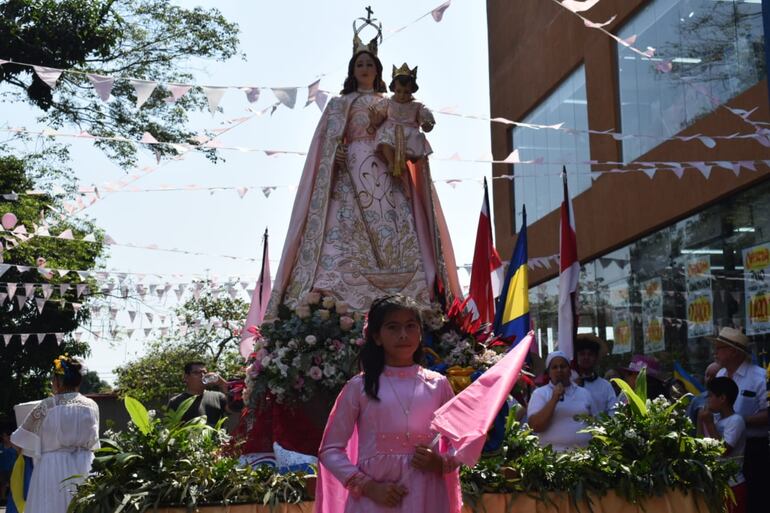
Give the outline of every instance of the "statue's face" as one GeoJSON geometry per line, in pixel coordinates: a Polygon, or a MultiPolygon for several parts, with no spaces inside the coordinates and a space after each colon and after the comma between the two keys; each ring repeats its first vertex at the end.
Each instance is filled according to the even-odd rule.
{"type": "Polygon", "coordinates": [[[354,76],[360,89],[372,89],[373,87],[377,72],[375,61],[368,53],[361,53],[356,59],[354,65],[354,76]]]}
{"type": "Polygon", "coordinates": [[[394,85],[394,91],[393,98],[396,102],[401,103],[407,103],[412,100],[411,90],[410,86],[401,84],[400,82],[396,81],[394,85]]]}

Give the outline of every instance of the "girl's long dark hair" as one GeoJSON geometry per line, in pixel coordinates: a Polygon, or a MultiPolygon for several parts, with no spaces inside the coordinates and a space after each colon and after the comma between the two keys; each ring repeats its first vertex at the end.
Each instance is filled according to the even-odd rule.
{"type": "Polygon", "coordinates": [[[387,91],[385,82],[382,78],[383,67],[381,62],[376,55],[374,55],[369,52],[357,52],[349,61],[347,77],[344,82],[343,88],[340,94],[345,95],[358,90],[358,84],[354,74],[355,60],[362,54],[367,54],[374,60],[377,72],[377,75],[374,82],[374,91],[383,93],[387,91]]]}
{"type": "MultiPolygon", "coordinates": [[[[377,345],[374,339],[374,334],[379,332],[389,314],[396,311],[405,310],[413,313],[417,321],[422,325],[421,311],[417,303],[412,299],[404,295],[396,294],[378,298],[371,305],[367,318],[367,325],[364,344],[359,355],[359,363],[364,375],[364,390],[367,396],[375,400],[379,400],[378,394],[379,388],[379,379],[384,369],[385,363],[385,354],[382,346],[377,345]]],[[[421,343],[413,355],[413,361],[418,364],[422,363],[423,355],[423,349],[421,343]]]]}

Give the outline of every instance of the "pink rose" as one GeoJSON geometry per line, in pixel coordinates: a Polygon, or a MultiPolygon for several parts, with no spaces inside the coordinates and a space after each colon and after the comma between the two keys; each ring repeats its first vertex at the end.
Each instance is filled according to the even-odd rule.
{"type": "Polygon", "coordinates": [[[343,316],[341,317],[340,318],[340,329],[343,331],[350,331],[353,327],[355,323],[354,319],[348,316],[343,316]]]}
{"type": "Polygon", "coordinates": [[[359,346],[359,347],[364,345],[365,341],[363,338],[357,338],[355,341],[355,345],[359,346]]]}
{"type": "Polygon", "coordinates": [[[295,312],[297,316],[301,319],[305,319],[309,317],[310,317],[311,313],[310,307],[306,305],[300,305],[295,308],[295,312]]]}
{"type": "Polygon", "coordinates": [[[339,340],[336,339],[332,341],[332,343],[336,351],[340,351],[344,346],[344,344],[339,340]]]}
{"type": "Polygon", "coordinates": [[[322,357],[319,355],[317,355],[313,357],[313,361],[316,365],[320,365],[323,361],[322,357]]]}
{"type": "Polygon", "coordinates": [[[298,376],[293,386],[293,387],[298,390],[303,388],[304,383],[304,379],[300,376],[298,376]]]}
{"type": "Polygon", "coordinates": [[[349,306],[347,303],[343,302],[337,302],[336,305],[335,309],[337,313],[341,315],[345,314],[349,312],[349,306]]]}
{"type": "Polygon", "coordinates": [[[319,380],[323,377],[323,373],[321,369],[317,366],[312,366],[309,370],[307,374],[309,377],[315,380],[319,380]]]}
{"type": "Polygon", "coordinates": [[[318,304],[321,300],[321,294],[317,292],[311,292],[307,293],[304,299],[304,303],[308,305],[313,305],[318,304]]]}

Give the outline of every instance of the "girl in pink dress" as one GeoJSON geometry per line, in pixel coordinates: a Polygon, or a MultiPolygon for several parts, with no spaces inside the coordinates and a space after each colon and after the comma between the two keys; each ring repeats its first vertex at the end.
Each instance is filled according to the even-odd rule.
{"type": "Polygon", "coordinates": [[[377,127],[375,141],[377,149],[385,158],[391,173],[398,178],[406,168],[406,161],[417,161],[425,158],[433,152],[424,134],[420,131],[429,132],[433,129],[435,122],[433,115],[423,104],[414,100],[413,95],[419,88],[416,81],[417,66],[411,70],[405,62],[399,69],[393,67],[392,80],[388,88],[393,92],[392,98],[384,98],[370,108],[371,131],[377,127]]]}
{"type": "Polygon", "coordinates": [[[360,361],[363,372],[350,380],[339,394],[329,419],[319,451],[319,481],[315,512],[320,513],[349,513],[408,512],[459,513],[461,506],[458,464],[451,455],[439,451],[435,442],[438,438],[429,428],[433,413],[453,396],[451,386],[443,375],[426,369],[419,365],[422,358],[422,326],[419,308],[413,300],[401,295],[391,295],[375,300],[369,312],[364,345],[361,352],[360,361]]]}

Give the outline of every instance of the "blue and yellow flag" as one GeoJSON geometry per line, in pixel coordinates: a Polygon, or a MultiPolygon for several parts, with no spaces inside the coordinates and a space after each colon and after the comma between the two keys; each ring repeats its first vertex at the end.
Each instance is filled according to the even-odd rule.
{"type": "Polygon", "coordinates": [[[686,391],[694,395],[698,395],[706,389],[697,379],[692,376],[681,366],[679,362],[674,362],[673,373],[674,378],[680,381],[684,384],[686,391]]]}
{"type": "Polygon", "coordinates": [[[510,263],[507,270],[501,293],[497,305],[494,326],[494,333],[501,338],[511,340],[513,344],[523,339],[530,330],[530,320],[528,294],[528,265],[526,209],[523,208],[522,227],[519,233],[510,263]]]}

